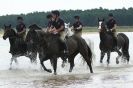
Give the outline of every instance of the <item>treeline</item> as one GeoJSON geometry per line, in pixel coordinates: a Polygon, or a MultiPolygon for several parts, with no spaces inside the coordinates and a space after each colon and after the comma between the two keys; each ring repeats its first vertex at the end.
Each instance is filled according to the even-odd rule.
{"type": "MultiPolygon", "coordinates": [[[[85,25],[83,26],[97,26],[97,19],[98,17],[107,19],[108,13],[113,13],[116,20],[117,20],[117,24],[120,26],[133,26],[133,8],[124,9],[126,8],[121,9],[117,9],[113,10],[104,9],[100,7],[99,9],[83,10],[85,11],[79,10],[64,10],[60,11],[61,13],[61,17],[66,23],[68,22],[72,23],[74,22],[74,18],[72,18],[76,15],[79,15],[83,24],[85,25]]],[[[46,27],[47,23],[46,15],[51,12],[32,12],[34,13],[22,14],[21,15],[24,19],[24,21],[26,25],[27,26],[31,24],[34,24],[35,23],[39,25],[39,26],[46,27]]],[[[13,27],[15,27],[16,23],[16,19],[18,15],[7,15],[5,16],[0,16],[0,28],[2,28],[4,24],[12,24],[13,27]]]]}

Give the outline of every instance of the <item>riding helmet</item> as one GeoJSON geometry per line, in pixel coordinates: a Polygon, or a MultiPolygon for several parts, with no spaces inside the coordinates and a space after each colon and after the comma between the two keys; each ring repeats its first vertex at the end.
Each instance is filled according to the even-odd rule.
{"type": "Polygon", "coordinates": [[[58,10],[54,10],[53,12],[52,10],[52,14],[59,16],[60,16],[60,12],[58,10]]]}

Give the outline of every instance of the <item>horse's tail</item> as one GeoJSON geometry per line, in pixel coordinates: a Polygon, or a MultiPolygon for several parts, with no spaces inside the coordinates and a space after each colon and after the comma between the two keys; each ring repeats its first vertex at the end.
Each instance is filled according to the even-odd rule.
{"type": "Polygon", "coordinates": [[[86,61],[88,63],[92,63],[92,52],[90,48],[87,44],[85,40],[83,38],[77,37],[75,35],[75,38],[78,42],[79,50],[80,48],[80,54],[84,57],[82,58],[84,62],[86,61]],[[87,55],[87,56],[86,57],[86,55],[87,55]]]}
{"type": "Polygon", "coordinates": [[[130,55],[129,54],[129,39],[124,33],[120,33],[117,35],[121,35],[124,39],[125,42],[124,43],[122,47],[122,51],[124,57],[125,56],[129,62],[130,55]]]}
{"type": "Polygon", "coordinates": [[[94,42],[93,41],[89,39],[85,39],[89,48],[91,49],[92,55],[93,60],[95,61],[96,56],[94,50],[94,42]]]}
{"type": "Polygon", "coordinates": [[[92,63],[93,63],[93,59],[92,61],[93,56],[92,52],[89,46],[87,44],[88,52],[88,57],[90,58],[91,62],[92,63]]]}

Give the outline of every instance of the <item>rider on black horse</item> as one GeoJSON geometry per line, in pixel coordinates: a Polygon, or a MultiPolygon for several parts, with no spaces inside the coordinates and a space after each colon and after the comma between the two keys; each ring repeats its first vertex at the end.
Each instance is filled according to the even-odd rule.
{"type": "MultiPolygon", "coordinates": [[[[64,21],[59,17],[60,16],[60,14],[58,10],[52,11],[52,14],[51,15],[52,15],[52,18],[50,18],[51,19],[51,21],[50,20],[48,25],[48,29],[47,30],[48,32],[54,34],[54,35],[59,35],[60,36],[60,39],[62,43],[64,48],[64,51],[63,51],[65,57],[67,57],[68,54],[68,49],[65,41],[65,35],[64,36],[65,26],[64,26],[64,21]]],[[[50,17],[50,16],[49,16],[50,17]]]]}
{"type": "Polygon", "coordinates": [[[74,34],[77,34],[75,35],[81,36],[82,34],[82,28],[83,26],[81,20],[80,22],[80,17],[78,16],[74,16],[75,20],[75,22],[72,27],[73,31],[74,29],[74,34]]]}
{"type": "Polygon", "coordinates": [[[109,32],[111,32],[112,37],[113,35],[114,43],[114,48],[118,47],[117,46],[117,40],[116,27],[117,26],[116,21],[114,18],[112,13],[109,13],[108,17],[109,15],[109,18],[107,22],[107,27],[109,32]]]}
{"type": "Polygon", "coordinates": [[[18,37],[22,39],[23,41],[26,33],[26,27],[23,21],[23,18],[19,16],[18,18],[17,16],[17,23],[16,28],[18,37]]]}

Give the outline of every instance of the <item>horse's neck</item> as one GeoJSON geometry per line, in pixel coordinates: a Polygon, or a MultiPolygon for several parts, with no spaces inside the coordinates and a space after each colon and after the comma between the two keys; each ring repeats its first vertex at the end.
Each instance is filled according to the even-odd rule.
{"type": "Polygon", "coordinates": [[[15,44],[15,42],[16,38],[9,38],[10,45],[13,46],[11,45],[15,44]]]}
{"type": "Polygon", "coordinates": [[[107,34],[106,32],[100,32],[100,40],[104,42],[106,40],[107,34]]]}
{"type": "Polygon", "coordinates": [[[11,28],[12,34],[13,35],[9,37],[9,38],[10,45],[13,45],[15,43],[16,37],[17,39],[16,32],[12,29],[11,28]]]}

